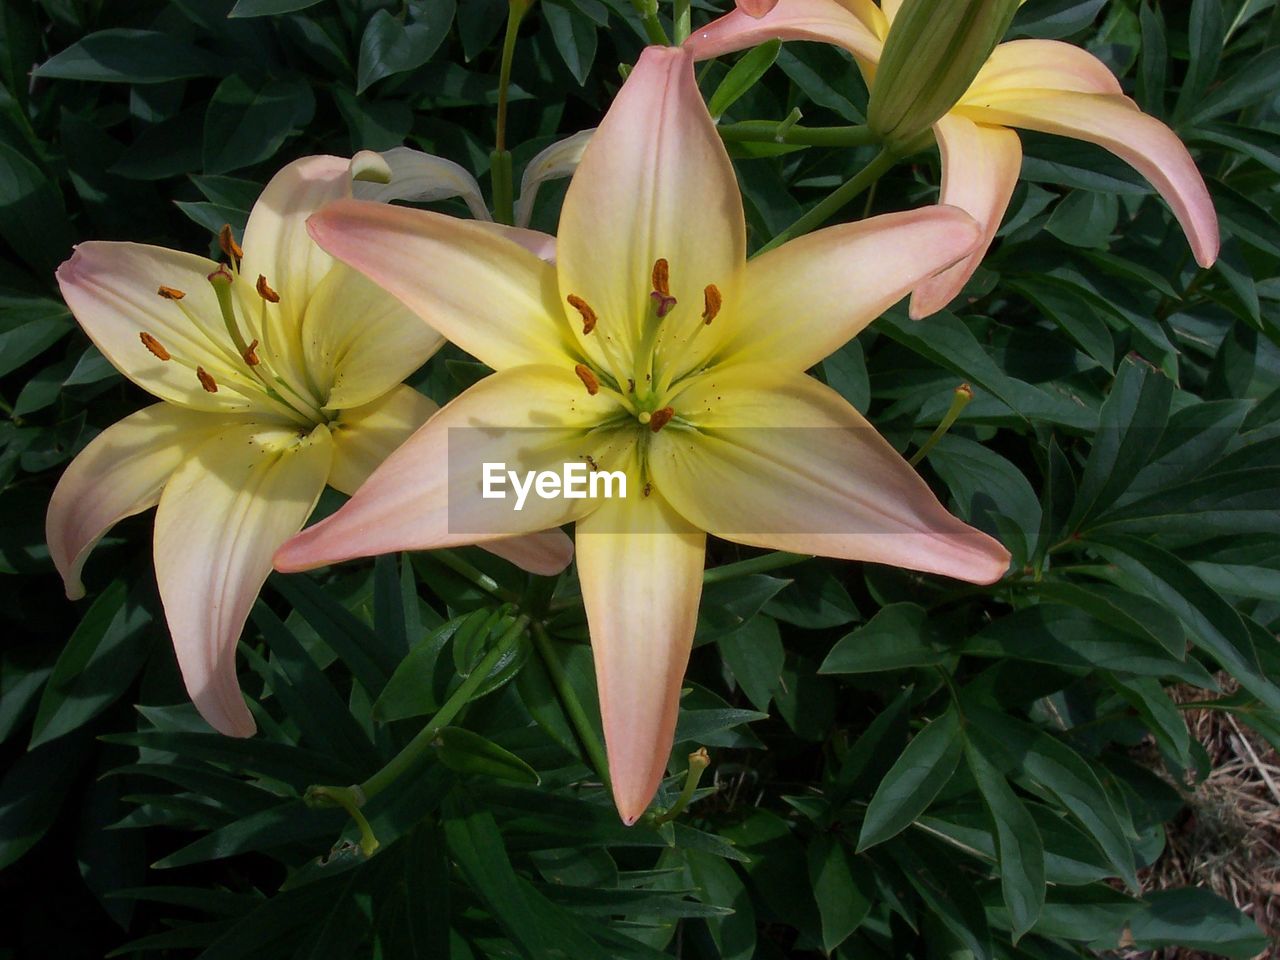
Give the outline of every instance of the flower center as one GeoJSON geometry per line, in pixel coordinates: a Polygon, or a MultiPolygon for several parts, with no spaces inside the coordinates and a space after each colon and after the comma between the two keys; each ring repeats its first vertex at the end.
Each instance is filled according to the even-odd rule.
{"type": "Polygon", "coordinates": [[[223,369],[240,376],[212,372],[175,349],[171,350],[149,331],[139,331],[141,344],[160,362],[173,362],[190,370],[204,391],[213,394],[226,387],[288,419],[310,426],[327,422],[314,398],[295,388],[271,366],[268,360],[273,354],[259,338],[266,338],[271,327],[265,311],[278,308],[281,298],[264,276],[259,276],[254,287],[262,312],[257,325],[251,323],[248,309],[237,310],[236,283],[241,281],[240,264],[244,253],[227,224],[219,233],[219,244],[231,266],[224,263],[206,277],[218,302],[220,317],[231,344],[212,330],[185,302],[186,291],[160,284],[156,294],[174,305],[184,316],[187,322],[213,346],[215,354],[225,365],[223,369]],[[245,330],[258,333],[259,337],[245,338],[245,330]]]}

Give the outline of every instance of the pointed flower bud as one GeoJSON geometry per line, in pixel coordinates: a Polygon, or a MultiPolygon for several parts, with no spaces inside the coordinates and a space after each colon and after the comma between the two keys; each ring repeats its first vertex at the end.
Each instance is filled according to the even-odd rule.
{"type": "Polygon", "coordinates": [[[904,0],[891,26],[873,82],[867,121],[874,134],[890,145],[905,146],[944,115],[960,100],[1007,30],[1018,7],[1018,0],[904,0]]]}

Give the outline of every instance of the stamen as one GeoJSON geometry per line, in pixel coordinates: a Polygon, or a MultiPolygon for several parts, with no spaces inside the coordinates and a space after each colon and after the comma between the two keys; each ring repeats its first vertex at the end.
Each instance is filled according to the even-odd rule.
{"type": "Polygon", "coordinates": [[[704,290],[704,310],[702,317],[704,324],[709,325],[719,313],[722,305],[722,296],[715,284],[708,284],[704,290]]]}
{"type": "Polygon", "coordinates": [[[647,481],[643,487],[643,497],[648,498],[652,491],[652,483],[647,481]]]}
{"type": "Polygon", "coordinates": [[[140,340],[149,352],[162,361],[167,361],[171,359],[171,355],[155,337],[144,331],[139,333],[140,340]]]}
{"type": "Polygon", "coordinates": [[[177,301],[184,298],[186,294],[181,290],[163,285],[160,285],[157,291],[158,295],[165,299],[177,301]]]}
{"type": "Polygon", "coordinates": [[[594,396],[599,393],[599,382],[589,367],[584,364],[579,364],[575,366],[575,372],[586,388],[589,395],[594,396]]]}
{"type": "Polygon", "coordinates": [[[653,412],[648,424],[650,429],[654,433],[659,432],[674,416],[674,411],[672,407],[668,406],[653,412]]]}
{"type": "Polygon", "coordinates": [[[583,334],[588,335],[596,328],[598,317],[589,305],[579,296],[571,294],[566,299],[569,304],[580,313],[583,324],[583,334]]]}
{"type": "Polygon", "coordinates": [[[655,261],[652,271],[652,286],[654,291],[665,297],[670,297],[669,274],[669,264],[665,258],[660,258],[655,261]]]}
{"type": "Polygon", "coordinates": [[[218,385],[212,376],[202,366],[197,366],[196,373],[202,387],[205,391],[212,394],[218,392],[218,385]]]}
{"type": "Polygon", "coordinates": [[[280,299],[279,294],[270,287],[263,275],[259,275],[256,285],[256,290],[262,299],[271,303],[278,303],[280,299]]]}
{"type": "Polygon", "coordinates": [[[251,368],[258,365],[262,362],[256,351],[259,342],[255,337],[248,345],[243,355],[245,361],[251,368]]]}
{"type": "Polygon", "coordinates": [[[223,252],[237,269],[244,253],[240,245],[236,242],[230,225],[225,223],[219,232],[218,243],[223,252]]]}

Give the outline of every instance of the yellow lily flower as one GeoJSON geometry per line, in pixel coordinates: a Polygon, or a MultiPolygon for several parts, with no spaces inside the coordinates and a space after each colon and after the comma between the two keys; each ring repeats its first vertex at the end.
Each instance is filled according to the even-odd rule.
{"type": "Polygon", "coordinates": [[[578,568],[594,653],[614,799],[624,822],[633,824],[649,803],[666,769],[699,605],[707,532],[745,544],[898,565],[988,583],[1005,573],[1010,555],[1000,544],[949,515],[912,469],[838,393],[804,373],[931,275],[967,255],[979,238],[977,227],[963,211],[941,206],[839,226],[802,238],[747,262],[742,202],[731,164],[696,87],[689,51],[654,46],[645,50],[585,151],[562,206],[554,267],[467,222],[427,212],[348,201],[331,204],[309,220],[318,244],[384,287],[497,372],[458,396],[382,465],[343,509],[285,544],[275,557],[278,570],[298,570],[371,553],[473,542],[575,522],[578,568]],[[481,497],[482,466],[496,462],[531,470],[570,461],[626,476],[626,496],[581,499],[532,497],[514,511],[481,497]]]}
{"type": "MultiPolygon", "coordinates": [[[[1125,94],[1109,67],[1084,50],[1060,41],[1024,39],[1000,43],[957,104],[932,127],[943,159],[940,201],[968,211],[983,228],[983,241],[967,258],[918,288],[912,296],[911,315],[919,319],[944,307],[958,294],[978,266],[994,238],[1020,175],[1022,154],[1020,141],[1013,127],[1090,141],[1118,156],[1144,175],[1168,203],[1188,238],[1196,260],[1203,268],[1214,264],[1219,250],[1219,227],[1208,191],[1186,147],[1166,125],[1141,111],[1125,94]]],[[[871,87],[875,85],[875,69],[902,0],[883,0],[878,7],[872,0],[740,0],[738,8],[690,35],[685,45],[700,59],[718,56],[774,39],[821,41],[850,50],[871,87]]]]}
{"type": "MultiPolygon", "coordinates": [[[[156,505],[154,556],[158,586],[185,685],[198,711],[218,732],[250,736],[256,727],[237,685],[234,650],[250,609],[269,572],[273,552],[304,525],[326,484],[349,494],[436,410],[435,403],[401,382],[439,348],[444,338],[375,285],[318,248],[305,233],[305,219],[324,203],[352,195],[352,175],[367,172],[391,184],[358,183],[361,194],[373,198],[466,196],[473,205],[480,199],[472,177],[455,164],[399,147],[386,155],[312,156],[289,164],[272,179],[251,211],[240,247],[227,227],[219,238],[230,264],[153,246],[121,242],[85,242],[56,272],[63,296],[84,330],[116,369],[160,400],[106,429],[73,460],[52,494],[46,529],[50,553],[72,600],[84,595],[80,570],[93,547],[115,522],[156,505]]],[[[557,532],[551,537],[494,545],[496,551],[539,573],[559,572],[572,556],[568,538],[557,532]]]]}

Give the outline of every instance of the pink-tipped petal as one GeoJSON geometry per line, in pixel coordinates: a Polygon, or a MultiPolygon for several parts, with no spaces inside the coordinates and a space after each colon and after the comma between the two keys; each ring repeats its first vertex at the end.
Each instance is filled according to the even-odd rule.
{"type": "Polygon", "coordinates": [[[558,527],[579,517],[592,501],[540,497],[530,492],[517,512],[514,488],[508,479],[490,486],[492,492],[506,497],[484,498],[484,464],[505,464],[497,475],[515,470],[522,478],[528,471],[559,470],[570,460],[580,461],[593,450],[585,435],[613,406],[603,394],[590,397],[571,367],[527,366],[501,371],[471,387],[434,416],[376,470],[341,510],[290,540],[276,553],[276,568],[286,573],[383,553],[483,543],[558,527]]]}
{"type": "Polygon", "coordinates": [[[629,484],[628,498],[610,501],[577,525],[578,573],[589,624],[614,800],[622,821],[631,826],[644,812],[664,776],[678,714],[679,694],[695,631],[705,555],[705,535],[682,519],[656,492],[649,495],[629,484]]]}
{"type": "Polygon", "coordinates": [[[1030,90],[1108,94],[1122,94],[1121,85],[1113,73],[1102,61],[1082,48],[1060,41],[1033,39],[1022,39],[999,44],[977,75],[962,101],[977,100],[1006,93],[1016,95],[1030,90]]]}
{"type": "Polygon", "coordinates": [[[847,5],[833,0],[779,0],[765,14],[749,12],[743,5],[703,27],[694,30],[684,44],[699,61],[756,46],[772,39],[813,41],[833,44],[848,50],[861,61],[877,63],[881,54],[884,18],[872,3],[855,0],[847,5]]]}
{"type": "Polygon", "coordinates": [[[318,244],[399,299],[436,331],[496,370],[527,364],[566,361],[572,366],[568,328],[557,291],[555,269],[523,247],[479,224],[430,212],[363,201],[345,200],[331,204],[309,219],[309,231],[318,244]]]}
{"type": "Polygon", "coordinates": [[[961,261],[920,284],[912,294],[910,314],[913,319],[923,318],[943,308],[955,298],[978,267],[996,235],[1021,171],[1021,145],[1017,134],[1008,128],[982,125],[956,114],[948,114],[933,126],[941,150],[942,172],[940,203],[963,209],[977,221],[981,230],[980,245],[961,261]]]}
{"type": "Polygon", "coordinates": [[[696,431],[661,431],[649,448],[649,463],[656,487],[682,516],[698,527],[729,540],[776,549],[893,565],[979,583],[992,583],[1005,573],[1011,555],[996,541],[950,515],[920,477],[853,407],[832,389],[803,374],[783,374],[766,364],[710,371],[671,401],[676,413],[695,427],[696,431]]]}
{"type": "Polygon", "coordinates": [[[715,284],[727,300],[724,311],[732,310],[733,285],[745,259],[745,224],[740,193],[731,164],[695,83],[693,58],[679,48],[649,47],[644,52],[587,146],[566,194],[559,223],[557,248],[560,301],[581,297],[599,318],[599,328],[587,336],[575,313],[573,331],[583,350],[600,369],[611,367],[602,340],[608,339],[624,367],[632,365],[634,345],[640,341],[651,310],[654,264],[661,258],[669,263],[669,291],[677,304],[664,321],[664,342],[681,344],[680,354],[672,360],[675,375],[698,365],[714,347],[722,329],[712,326],[685,344],[687,335],[702,326],[705,287],[715,284]]]}
{"type": "Polygon", "coordinates": [[[567,568],[574,555],[574,542],[561,530],[557,528],[537,532],[518,537],[492,540],[479,544],[481,548],[505,560],[530,573],[541,576],[555,576],[567,568]]]}
{"type": "Polygon", "coordinates": [[[245,398],[261,391],[248,374],[223,323],[216,296],[206,276],[218,266],[206,258],[138,243],[94,241],[78,244],[72,257],[57,268],[57,279],[64,298],[83,329],[107,359],[130,380],[157,397],[192,409],[223,412],[248,411],[254,402],[245,398]],[[221,388],[215,394],[203,389],[194,368],[204,368],[221,388]],[[143,334],[155,339],[151,347],[144,343],[143,334]],[[162,286],[170,291],[170,297],[159,295],[162,286]],[[171,299],[175,293],[183,294],[180,300],[171,299]]]}
{"type": "Polygon", "coordinates": [[[184,683],[198,711],[218,732],[237,737],[251,736],[256,726],[239,690],[235,666],[235,648],[252,605],[270,571],[273,551],[304,524],[324,487],[333,453],[328,430],[322,426],[303,439],[293,430],[247,423],[223,429],[182,462],[163,489],[156,516],[154,554],[157,583],[184,683]]]}
{"type": "Polygon", "coordinates": [[[750,16],[757,19],[764,16],[776,7],[780,0],[736,0],[736,8],[746,13],[750,16]]]}
{"type": "Polygon", "coordinates": [[[831,227],[793,240],[748,262],[728,343],[716,359],[726,362],[769,362],[784,370],[802,371],[835,351],[928,277],[966,256],[979,242],[980,230],[969,214],[951,207],[934,206],[831,227]]]}
{"type": "Polygon", "coordinates": [[[67,467],[51,496],[46,522],[46,535],[51,557],[64,582],[68,598],[75,600],[85,595],[79,572],[93,547],[116,522],[154,506],[171,474],[204,441],[228,424],[226,417],[160,403],[136,412],[101,432],[67,467]]]}
{"type": "Polygon", "coordinates": [[[1207,188],[1186,147],[1164,123],[1141,112],[1131,99],[1117,95],[1028,91],[1022,99],[1003,94],[988,100],[968,100],[960,111],[977,122],[1011,126],[1093,142],[1120,157],[1145,176],[1168,203],[1187,236],[1197,263],[1206,268],[1215,262],[1219,249],[1218,221],[1207,188]]]}

